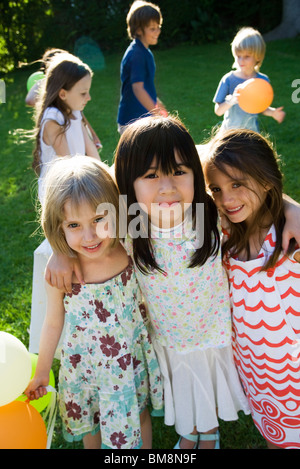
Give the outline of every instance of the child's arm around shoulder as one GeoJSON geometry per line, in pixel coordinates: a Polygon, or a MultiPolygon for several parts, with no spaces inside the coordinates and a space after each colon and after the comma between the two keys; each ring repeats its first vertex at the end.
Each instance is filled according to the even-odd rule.
{"type": "Polygon", "coordinates": [[[25,391],[25,393],[29,399],[37,399],[47,393],[46,387],[49,383],[49,375],[55,353],[63,328],[65,315],[63,301],[64,293],[46,284],[47,302],[47,311],[42,330],[40,340],[39,354],[38,361],[34,377],[29,383],[25,391]]]}

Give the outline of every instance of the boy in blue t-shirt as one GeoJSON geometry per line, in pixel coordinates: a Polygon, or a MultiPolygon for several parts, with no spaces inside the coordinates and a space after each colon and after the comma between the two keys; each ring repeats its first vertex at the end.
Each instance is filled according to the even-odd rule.
{"type": "Polygon", "coordinates": [[[121,134],[129,123],[141,117],[145,117],[151,113],[159,113],[167,116],[167,112],[160,100],[157,97],[154,83],[155,71],[155,63],[153,55],[148,46],[156,45],[161,31],[162,17],[159,7],[151,3],[138,0],[132,4],[127,16],[127,27],[128,37],[133,40],[125,52],[122,60],[120,69],[121,77],[121,95],[118,112],[118,130],[121,134]]]}

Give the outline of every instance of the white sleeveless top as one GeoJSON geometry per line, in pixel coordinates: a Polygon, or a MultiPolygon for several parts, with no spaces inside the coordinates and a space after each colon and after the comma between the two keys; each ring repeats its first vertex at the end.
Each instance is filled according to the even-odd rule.
{"type": "MultiPolygon", "coordinates": [[[[41,123],[40,142],[41,153],[40,164],[41,172],[38,181],[38,194],[40,202],[42,203],[44,192],[43,181],[50,164],[54,161],[57,156],[53,147],[44,143],[43,136],[45,123],[50,120],[56,121],[59,125],[63,125],[65,121],[63,114],[55,107],[49,107],[44,112],[41,123]]],[[[66,137],[71,157],[77,154],[85,155],[85,147],[84,138],[82,130],[82,116],[80,111],[73,111],[73,116],[76,118],[70,120],[70,125],[66,132],[66,137]]]]}

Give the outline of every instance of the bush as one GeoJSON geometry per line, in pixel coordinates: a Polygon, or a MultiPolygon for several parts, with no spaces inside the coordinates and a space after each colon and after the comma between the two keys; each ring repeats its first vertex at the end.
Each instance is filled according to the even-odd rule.
{"type": "MultiPolygon", "coordinates": [[[[102,51],[109,52],[123,50],[129,42],[126,31],[126,16],[132,1],[123,0],[55,0],[26,0],[17,2],[2,1],[0,7],[1,24],[0,29],[0,72],[8,71],[17,66],[19,61],[24,62],[30,62],[39,59],[48,47],[57,47],[73,51],[75,41],[82,36],[89,36],[98,43],[102,51]]],[[[169,47],[184,42],[189,42],[193,44],[212,42],[223,40],[229,41],[235,33],[238,27],[249,25],[257,28],[263,33],[268,31],[277,25],[281,21],[282,0],[273,0],[271,12],[268,4],[262,0],[250,3],[246,0],[232,0],[226,3],[220,0],[182,0],[176,3],[175,9],[173,0],[157,0],[163,15],[163,30],[159,43],[160,48],[169,47]]]]}

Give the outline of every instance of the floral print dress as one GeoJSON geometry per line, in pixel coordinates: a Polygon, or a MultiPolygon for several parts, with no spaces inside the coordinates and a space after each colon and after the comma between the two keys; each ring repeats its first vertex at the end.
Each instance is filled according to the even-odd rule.
{"type": "Polygon", "coordinates": [[[64,427],[64,435],[67,441],[77,441],[89,433],[94,434],[101,430],[102,448],[119,449],[132,449],[141,447],[140,414],[150,401],[154,410],[163,408],[161,379],[157,359],[146,326],[146,312],[131,261],[126,269],[115,277],[103,283],[82,285],[74,283],[72,293],[65,296],[65,332],[61,358],[61,365],[59,381],[60,411],[64,427]]]}

